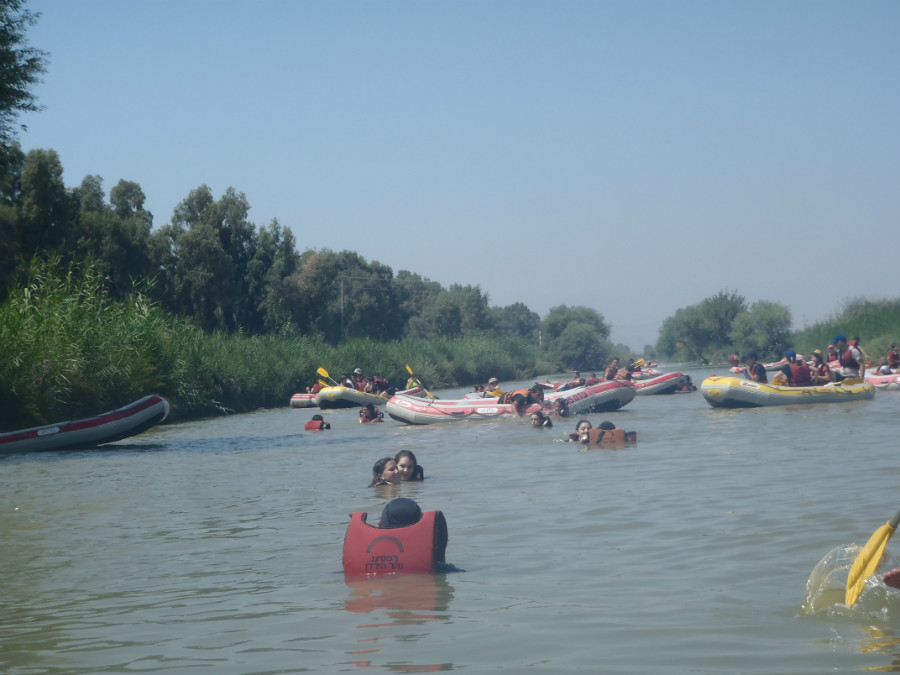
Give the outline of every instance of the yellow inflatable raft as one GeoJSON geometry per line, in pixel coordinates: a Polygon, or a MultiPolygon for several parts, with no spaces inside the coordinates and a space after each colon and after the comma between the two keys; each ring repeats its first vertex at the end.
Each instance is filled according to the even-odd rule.
{"type": "Polygon", "coordinates": [[[712,407],[723,407],[727,408],[809,404],[853,401],[873,399],[876,390],[872,384],[858,379],[821,386],[782,386],[755,382],[743,378],[712,376],[703,381],[700,388],[703,396],[712,407]]]}

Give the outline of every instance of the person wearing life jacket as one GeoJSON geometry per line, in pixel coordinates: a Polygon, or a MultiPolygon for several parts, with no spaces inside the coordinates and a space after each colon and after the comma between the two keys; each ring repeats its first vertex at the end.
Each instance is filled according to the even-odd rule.
{"type": "Polygon", "coordinates": [[[493,377],[488,380],[488,384],[486,388],[485,393],[491,396],[494,396],[502,400],[506,393],[499,388],[499,380],[495,377],[493,377]]]}
{"type": "Polygon", "coordinates": [[[315,414],[305,425],[304,429],[307,431],[318,431],[330,429],[330,423],[324,421],[323,417],[319,414],[315,414]]]}
{"type": "Polygon", "coordinates": [[[361,409],[359,415],[359,423],[363,424],[377,422],[384,422],[384,414],[378,409],[374,407],[372,403],[366,403],[361,409]]]}
{"type": "Polygon", "coordinates": [[[600,381],[595,372],[591,372],[590,377],[587,378],[584,383],[584,386],[592,386],[599,383],[600,381]]]}
{"type": "Polygon", "coordinates": [[[835,362],[839,361],[840,356],[837,352],[833,343],[827,346],[827,355],[826,360],[828,363],[835,362]]]}
{"type": "Polygon", "coordinates": [[[768,381],[765,367],[757,361],[758,357],[756,351],[750,351],[745,353],[743,359],[746,365],[745,374],[746,379],[761,383],[767,383],[768,381]]]}
{"type": "Polygon", "coordinates": [[[788,362],[777,369],[786,377],[788,386],[808,386],[812,385],[810,367],[803,361],[797,359],[796,352],[792,349],[788,349],[784,354],[788,362]]]}
{"type": "Polygon", "coordinates": [[[313,385],[307,387],[307,393],[315,395],[322,389],[322,385],[320,381],[316,381],[313,385]]]}
{"type": "Polygon", "coordinates": [[[864,377],[864,357],[862,352],[858,347],[849,345],[844,334],[837,334],[834,338],[833,343],[838,354],[841,367],[839,371],[834,372],[835,381],[839,382],[849,378],[864,377]]]}
{"type": "Polygon", "coordinates": [[[610,381],[615,380],[617,375],[619,371],[619,362],[618,358],[613,358],[609,365],[605,370],[603,379],[606,381],[610,381]]]}
{"type": "Polygon", "coordinates": [[[580,387],[585,386],[585,379],[581,377],[580,372],[576,369],[573,373],[573,379],[569,381],[558,387],[557,391],[562,391],[576,388],[580,387]]]}
{"type": "Polygon", "coordinates": [[[827,384],[831,382],[831,371],[825,361],[825,357],[820,349],[814,349],[811,354],[812,361],[810,365],[811,379],[812,384],[820,386],[827,384]]]}
{"type": "Polygon", "coordinates": [[[636,434],[633,432],[627,432],[623,429],[614,427],[616,426],[610,421],[603,421],[598,428],[589,430],[587,434],[587,438],[581,441],[582,445],[587,445],[590,449],[609,448],[621,448],[628,442],[636,442],[636,434]]]}
{"type": "Polygon", "coordinates": [[[889,369],[894,370],[900,367],[900,349],[896,343],[891,344],[891,349],[887,357],[887,365],[889,369]]]}
{"type": "Polygon", "coordinates": [[[361,512],[353,513],[345,536],[343,550],[343,565],[346,576],[409,573],[425,573],[437,571],[460,571],[445,562],[446,547],[449,539],[446,521],[441,511],[423,511],[415,501],[407,498],[395,498],[384,507],[377,528],[366,523],[366,514],[361,512]]]}
{"type": "Polygon", "coordinates": [[[508,393],[503,397],[502,402],[511,405],[518,416],[522,416],[526,408],[535,403],[541,403],[544,399],[544,392],[543,387],[539,384],[534,384],[530,389],[519,389],[508,393]]]}

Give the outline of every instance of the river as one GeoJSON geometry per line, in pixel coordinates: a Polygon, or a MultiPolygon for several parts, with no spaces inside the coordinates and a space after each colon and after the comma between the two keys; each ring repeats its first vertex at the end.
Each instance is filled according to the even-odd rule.
{"type": "MultiPolygon", "coordinates": [[[[158,427],[134,439],[92,450],[0,457],[0,672],[17,674],[210,672],[220,674],[383,671],[426,672],[449,670],[554,673],[815,673],[900,669],[900,594],[873,580],[854,609],[826,603],[813,609],[806,597],[806,582],[818,561],[834,548],[864,542],[900,508],[896,433],[900,392],[878,392],[872,401],[787,408],[715,410],[698,393],[639,397],[617,413],[587,416],[596,424],[606,418],[638,435],[638,445],[622,450],[581,451],[564,439],[577,420],[556,420],[553,430],[532,429],[526,419],[410,427],[394,421],[360,426],[356,410],[326,411],[331,431],[306,433],[302,426],[316,410],[277,409],[158,427]],[[341,570],[342,541],[351,511],[368,511],[375,521],[385,501],[399,494],[445,514],[450,532],[447,560],[466,571],[347,584],[341,570]],[[402,449],[414,450],[428,477],[423,483],[367,489],[374,460],[402,449]]],[[[695,382],[728,368],[687,370],[695,382]]],[[[434,392],[447,399],[463,391],[434,392]]]]}

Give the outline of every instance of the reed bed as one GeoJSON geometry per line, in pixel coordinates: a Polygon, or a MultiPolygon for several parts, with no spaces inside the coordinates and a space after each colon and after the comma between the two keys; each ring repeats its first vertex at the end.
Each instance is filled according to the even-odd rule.
{"type": "Polygon", "coordinates": [[[503,380],[531,377],[539,366],[544,373],[554,369],[537,347],[522,339],[474,336],[457,339],[408,339],[387,344],[367,339],[355,339],[334,347],[302,335],[294,326],[265,335],[209,333],[167,314],[138,289],[124,303],[112,300],[100,269],[92,264],[61,266],[58,259],[33,260],[27,276],[0,308],[0,341],[7,347],[0,356],[0,430],[5,431],[93,415],[119,407],[153,392],[164,396],[172,403],[171,421],[289,405],[290,396],[318,380],[317,368],[325,367],[333,378],[359,367],[367,373],[380,373],[400,389],[406,384],[408,364],[430,389],[483,382],[493,375],[503,380]]]}

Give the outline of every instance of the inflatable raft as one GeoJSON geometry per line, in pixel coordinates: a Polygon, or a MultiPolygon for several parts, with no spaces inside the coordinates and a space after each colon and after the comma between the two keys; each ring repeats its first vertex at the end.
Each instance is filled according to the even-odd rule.
{"type": "Polygon", "coordinates": [[[293,408],[304,408],[317,407],[316,398],[316,394],[300,393],[295,393],[290,400],[290,406],[293,408]]]}
{"type": "MultiPolygon", "coordinates": [[[[496,397],[452,399],[431,399],[409,396],[403,393],[399,393],[388,401],[385,410],[393,419],[410,424],[428,424],[469,420],[484,420],[517,417],[512,405],[500,403],[496,397]]],[[[543,403],[535,403],[525,409],[526,415],[536,411],[551,411],[556,399],[565,399],[571,415],[617,410],[632,400],[635,395],[634,385],[623,381],[609,381],[586,387],[547,394],[543,403]]]]}
{"type": "Polygon", "coordinates": [[[820,386],[792,387],[753,382],[742,378],[711,376],[703,381],[700,388],[702,395],[712,407],[732,408],[789,405],[796,405],[867,400],[874,397],[875,389],[871,383],[857,380],[855,384],[831,384],[820,386]]]}
{"type": "Polygon", "coordinates": [[[636,395],[670,394],[680,389],[686,382],[686,376],[683,372],[675,371],[677,372],[663,374],[651,379],[644,380],[640,380],[635,383],[636,395]]]}
{"type": "MultiPolygon", "coordinates": [[[[376,405],[383,405],[387,399],[348,387],[340,386],[331,386],[322,388],[317,394],[315,404],[322,409],[359,407],[369,403],[376,405]]],[[[403,391],[397,393],[413,396],[425,396],[424,391],[420,386],[413,389],[403,391]]]]}
{"type": "Polygon", "coordinates": [[[892,374],[888,375],[865,375],[865,381],[872,384],[876,389],[885,390],[900,390],[900,374],[892,374]]]}
{"type": "Polygon", "coordinates": [[[139,434],[164,420],[169,412],[169,403],[163,398],[157,395],[150,395],[117,410],[104,413],[95,417],[69,421],[0,434],[0,454],[37,451],[81,449],[121,440],[139,434]]]}

